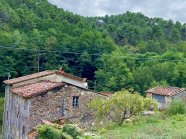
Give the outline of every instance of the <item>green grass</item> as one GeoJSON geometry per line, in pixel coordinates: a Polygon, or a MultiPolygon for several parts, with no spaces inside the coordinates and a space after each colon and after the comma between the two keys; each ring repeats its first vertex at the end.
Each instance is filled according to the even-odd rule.
{"type": "Polygon", "coordinates": [[[4,103],[4,97],[0,97],[0,139],[3,137],[1,137],[2,131],[3,117],[4,103]]]}
{"type": "Polygon", "coordinates": [[[158,114],[152,117],[138,117],[138,120],[134,121],[136,122],[124,123],[122,127],[117,126],[113,126],[107,127],[106,133],[102,134],[102,138],[105,139],[186,139],[186,116],[184,115],[178,115],[170,117],[163,114],[158,114]]]}

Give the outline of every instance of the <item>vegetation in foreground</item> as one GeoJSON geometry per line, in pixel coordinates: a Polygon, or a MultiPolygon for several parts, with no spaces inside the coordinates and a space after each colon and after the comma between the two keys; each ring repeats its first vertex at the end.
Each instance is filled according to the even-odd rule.
{"type": "Polygon", "coordinates": [[[1,139],[2,126],[3,122],[3,118],[4,104],[4,98],[2,97],[0,97],[0,137],[1,139]]]}
{"type": "Polygon", "coordinates": [[[85,134],[82,129],[79,128],[75,125],[70,124],[66,124],[63,126],[57,125],[59,124],[55,124],[53,125],[41,125],[36,128],[38,129],[36,129],[39,135],[38,135],[37,139],[92,139],[91,136],[92,135],[85,135],[85,134]]]}
{"type": "Polygon", "coordinates": [[[132,121],[125,122],[122,126],[118,126],[118,124],[114,123],[107,124],[106,127],[100,129],[96,132],[94,133],[98,135],[92,136],[83,136],[81,132],[80,132],[76,129],[71,130],[72,126],[69,126],[68,133],[64,132],[63,131],[53,127],[44,125],[40,127],[40,137],[37,139],[49,139],[48,137],[50,136],[50,139],[80,139],[133,139],[186,139],[186,115],[179,114],[171,116],[168,115],[164,113],[156,113],[155,115],[147,116],[135,116],[132,121]]]}
{"type": "Polygon", "coordinates": [[[169,116],[165,114],[159,113],[161,114],[158,114],[151,116],[144,117],[144,116],[137,117],[134,121],[126,123],[125,123],[121,126],[120,126],[108,125],[103,131],[105,132],[102,134],[102,138],[105,139],[152,139],[186,139],[186,115],[180,115],[180,114],[172,116],[169,116]]]}
{"type": "Polygon", "coordinates": [[[94,100],[90,103],[90,108],[92,108],[95,112],[96,110],[97,123],[99,123],[101,121],[111,121],[118,124],[120,126],[128,119],[132,116],[137,115],[146,110],[158,109],[157,108],[157,103],[151,99],[140,96],[139,93],[132,93],[126,90],[122,91],[119,91],[115,93],[112,97],[110,97],[107,99],[98,98],[94,100]]]}
{"type": "Polygon", "coordinates": [[[139,116],[133,117],[133,120],[126,122],[121,126],[118,126],[111,124],[107,126],[102,135],[102,139],[113,139],[111,138],[120,139],[186,139],[186,111],[186,106],[185,102],[181,101],[174,101],[170,106],[165,112],[160,112],[150,116],[139,116]]]}
{"type": "Polygon", "coordinates": [[[94,129],[95,134],[91,134],[95,136],[84,136],[84,134],[79,128],[75,127],[72,125],[66,125],[62,128],[59,128],[59,124],[58,126],[51,126],[41,125],[38,129],[39,135],[39,139],[48,139],[50,136],[50,139],[84,139],[139,139],[150,139],[148,138],[155,139],[186,139],[186,105],[185,103],[181,101],[176,101],[178,102],[173,102],[167,110],[163,112],[158,112],[153,115],[144,115],[140,114],[134,115],[129,119],[131,120],[125,120],[122,125],[118,125],[118,123],[116,122],[105,122],[106,126],[102,128],[98,127],[96,131],[94,129]]]}

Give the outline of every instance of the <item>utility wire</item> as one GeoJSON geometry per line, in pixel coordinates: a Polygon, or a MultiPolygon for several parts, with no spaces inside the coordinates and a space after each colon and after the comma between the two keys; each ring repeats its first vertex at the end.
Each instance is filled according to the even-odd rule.
{"type": "MultiPolygon", "coordinates": [[[[67,52],[63,51],[58,51],[54,50],[56,51],[52,50],[54,51],[50,50],[40,50],[27,48],[23,48],[9,47],[0,46],[0,48],[9,49],[16,50],[14,49],[19,50],[26,50],[38,52],[47,52],[56,53],[69,54],[80,55],[84,53],[80,52],[71,52],[65,51],[67,52]]],[[[90,54],[89,55],[99,56],[102,54],[90,54]]]]}
{"type": "MultiPolygon", "coordinates": [[[[41,52],[46,52],[55,53],[59,55],[58,53],[65,54],[69,54],[80,55],[84,53],[80,52],[71,52],[65,51],[67,52],[63,51],[59,51],[45,50],[30,49],[28,48],[22,48],[8,47],[0,46],[0,48],[10,49],[15,50],[13,49],[22,50],[30,51],[41,52]]],[[[123,57],[127,59],[128,59],[132,58],[130,59],[145,60],[151,60],[166,61],[170,61],[177,62],[182,61],[180,62],[185,62],[185,60],[176,60],[168,59],[154,58],[146,58],[132,57],[120,56],[117,57],[123,57]]],[[[88,55],[101,56],[101,54],[100,54],[90,54],[88,55]]],[[[131,55],[134,56],[134,54],[129,54],[129,56],[131,55]]],[[[26,57],[29,58],[31,57],[26,57]]]]}

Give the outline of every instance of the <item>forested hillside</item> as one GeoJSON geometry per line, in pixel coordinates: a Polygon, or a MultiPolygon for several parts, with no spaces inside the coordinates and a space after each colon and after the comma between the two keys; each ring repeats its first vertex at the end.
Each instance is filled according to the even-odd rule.
{"type": "Polygon", "coordinates": [[[186,87],[186,26],[178,22],[168,21],[158,18],[149,18],[140,13],[132,13],[128,12],[124,14],[115,16],[96,17],[88,18],[73,14],[48,3],[47,0],[0,0],[0,82],[7,78],[7,73],[10,72],[12,78],[32,73],[38,71],[38,66],[40,71],[50,69],[57,69],[60,67],[64,67],[66,71],[76,75],[88,78],[91,88],[100,91],[115,91],[123,89],[132,89],[143,93],[150,87],[157,85],[169,85],[182,87],[186,87]]]}

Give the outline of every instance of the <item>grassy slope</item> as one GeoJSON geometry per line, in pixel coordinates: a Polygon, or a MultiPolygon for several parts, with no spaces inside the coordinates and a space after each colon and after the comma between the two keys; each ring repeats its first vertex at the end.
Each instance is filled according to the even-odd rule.
{"type": "Polygon", "coordinates": [[[136,123],[127,123],[122,126],[124,127],[115,127],[114,129],[106,130],[108,131],[104,134],[103,135],[103,139],[186,139],[186,116],[180,115],[176,116],[163,119],[159,118],[149,117],[151,118],[143,119],[141,120],[136,123]]]}

